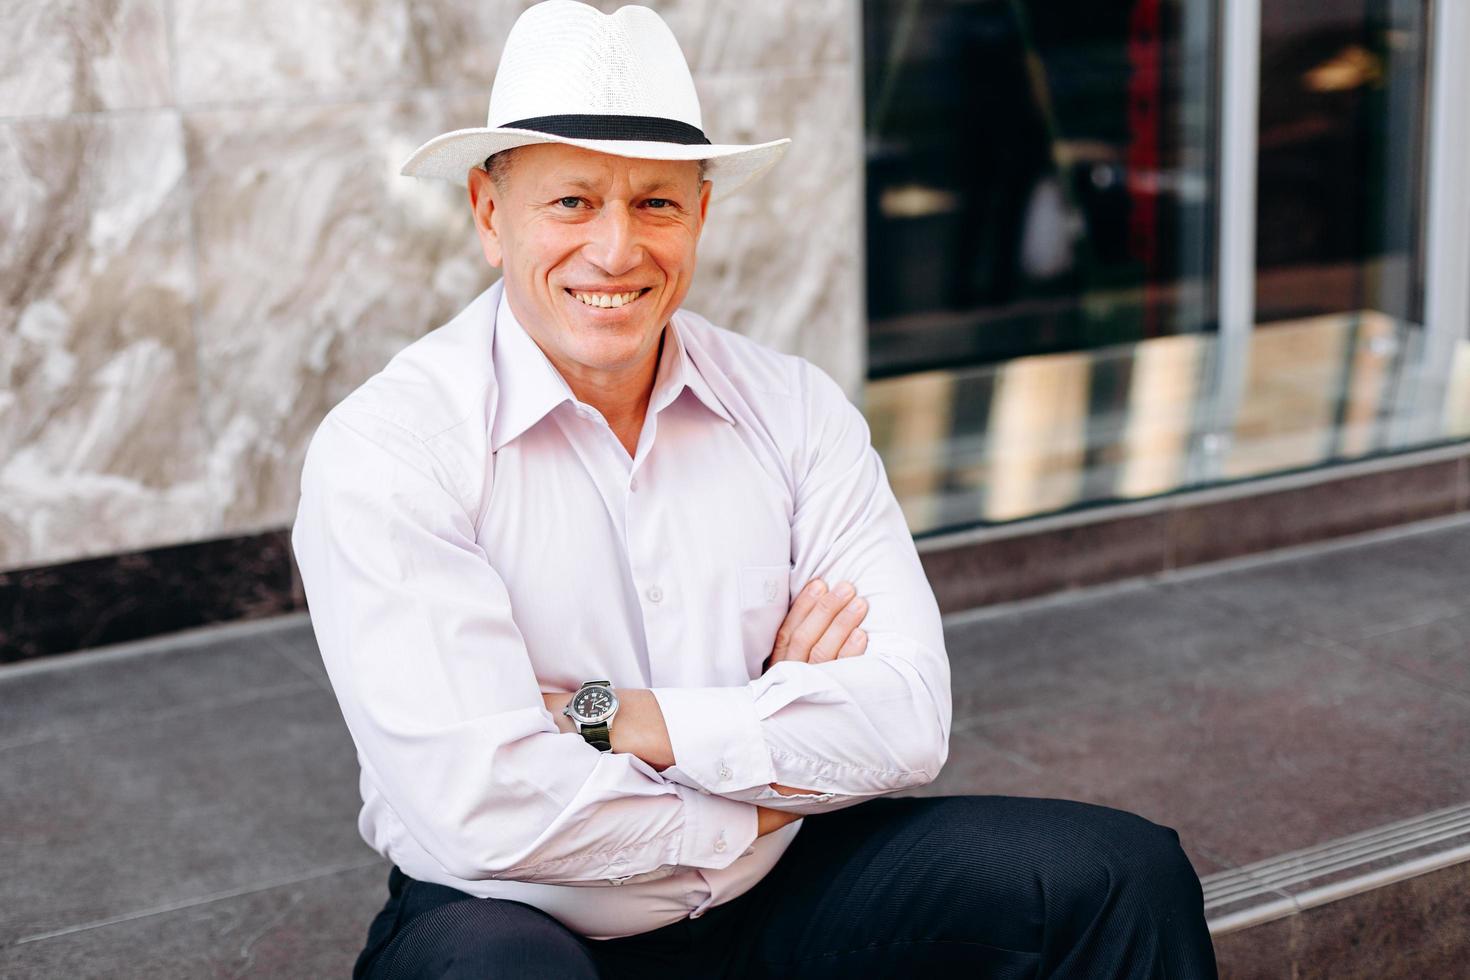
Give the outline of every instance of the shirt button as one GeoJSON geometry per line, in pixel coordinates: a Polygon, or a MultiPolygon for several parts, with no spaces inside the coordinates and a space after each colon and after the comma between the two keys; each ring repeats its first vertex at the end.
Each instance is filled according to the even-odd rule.
{"type": "Polygon", "coordinates": [[[638,481],[636,477],[631,477],[629,487],[631,491],[637,491],[639,486],[638,481]]]}
{"type": "Polygon", "coordinates": [[[728,767],[722,766],[719,770],[719,778],[723,780],[727,780],[731,778],[732,772],[728,767]]]}
{"type": "Polygon", "coordinates": [[[661,601],[663,597],[663,591],[657,586],[652,586],[647,590],[646,594],[649,600],[656,603],[661,601]]]}
{"type": "Polygon", "coordinates": [[[726,840],[722,837],[715,841],[713,848],[717,853],[722,853],[726,850],[727,846],[726,840]]]}

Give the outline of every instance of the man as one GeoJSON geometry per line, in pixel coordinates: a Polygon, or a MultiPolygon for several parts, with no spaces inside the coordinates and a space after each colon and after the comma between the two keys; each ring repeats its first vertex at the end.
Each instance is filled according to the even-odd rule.
{"type": "Polygon", "coordinates": [[[410,156],[404,173],[465,180],[485,258],[504,275],[450,322],[412,344],[326,416],[308,451],[293,538],[322,655],[361,759],[362,835],[393,863],[387,903],[370,928],[357,977],[910,976],[949,966],[968,976],[1213,976],[1198,882],[1171,831],[1117,810],[1058,801],[989,797],[893,798],[934,778],[945,760],[952,712],[939,612],[862,417],[830,378],[805,360],[771,351],[682,310],[710,202],[772,165],[787,141],[749,147],[709,144],[683,54],[657,14],[634,6],[608,16],[572,0],[549,0],[526,10],[507,39],[485,127],[440,135],[410,156]]]}

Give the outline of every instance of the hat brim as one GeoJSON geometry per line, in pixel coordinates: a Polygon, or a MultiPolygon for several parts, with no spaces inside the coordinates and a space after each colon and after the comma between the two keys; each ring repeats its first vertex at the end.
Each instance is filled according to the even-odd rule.
{"type": "Polygon", "coordinates": [[[582,139],[568,138],[536,131],[510,128],[469,128],[444,133],[422,144],[402,163],[401,175],[445,179],[461,184],[472,167],[480,166],[488,156],[506,149],[537,143],[559,143],[628,158],[667,160],[709,160],[706,176],[713,184],[711,197],[726,197],[765,172],[781,158],[791,141],[784,139],[753,145],[687,144],[647,141],[582,139]]]}

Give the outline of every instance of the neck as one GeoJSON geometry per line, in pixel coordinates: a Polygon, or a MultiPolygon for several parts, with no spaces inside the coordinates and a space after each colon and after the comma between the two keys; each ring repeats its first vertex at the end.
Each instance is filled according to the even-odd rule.
{"type": "Polygon", "coordinates": [[[556,365],[578,399],[597,409],[620,436],[627,429],[631,429],[635,438],[641,428],[651,397],[667,331],[666,326],[651,356],[634,369],[622,375],[586,377],[556,365]]]}

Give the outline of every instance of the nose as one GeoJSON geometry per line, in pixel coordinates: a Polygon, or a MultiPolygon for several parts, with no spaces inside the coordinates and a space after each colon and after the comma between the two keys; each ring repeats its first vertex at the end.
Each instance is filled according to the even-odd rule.
{"type": "Polygon", "coordinates": [[[642,264],[643,252],[634,218],[627,207],[620,203],[609,203],[603,207],[598,215],[588,226],[589,237],[583,251],[585,257],[610,277],[615,277],[626,273],[642,264]]]}

